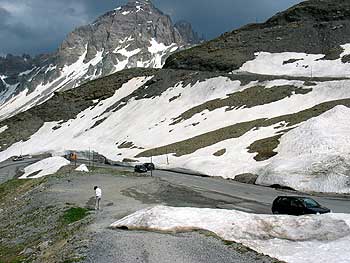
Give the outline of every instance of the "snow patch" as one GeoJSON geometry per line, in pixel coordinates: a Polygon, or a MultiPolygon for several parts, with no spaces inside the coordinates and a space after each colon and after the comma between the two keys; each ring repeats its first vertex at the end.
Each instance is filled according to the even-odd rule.
{"type": "Polygon", "coordinates": [[[19,179],[34,179],[43,177],[49,175],[54,174],[60,169],[65,166],[69,165],[70,163],[68,160],[62,157],[56,156],[58,157],[51,157],[40,161],[24,168],[24,170],[25,174],[20,177],[19,179]],[[32,176],[31,175],[35,173],[35,174],[36,175],[32,176]]]}
{"type": "Polygon", "coordinates": [[[142,7],[138,5],[139,6],[136,6],[137,11],[135,12],[137,13],[141,11],[144,11],[142,7]]]}
{"type": "Polygon", "coordinates": [[[161,231],[189,231],[199,229],[211,231],[220,237],[225,240],[241,243],[259,252],[290,263],[297,263],[312,262],[316,263],[333,262],[348,262],[350,255],[350,249],[349,245],[350,239],[350,215],[346,214],[334,214],[295,217],[296,216],[282,216],[250,214],[233,210],[197,208],[178,208],[162,206],[151,207],[134,213],[112,224],[111,228],[127,227],[130,229],[137,229],[161,231]]]}
{"type": "Polygon", "coordinates": [[[118,48],[112,53],[115,53],[123,55],[125,57],[129,58],[133,56],[138,54],[138,53],[142,50],[138,48],[134,50],[130,51],[127,50],[128,45],[127,47],[122,48],[118,48]]]}
{"type": "Polygon", "coordinates": [[[6,125],[2,127],[0,127],[0,133],[1,133],[7,130],[8,128],[8,126],[6,125]]]}
{"type": "Polygon", "coordinates": [[[30,74],[30,73],[36,69],[35,67],[31,69],[23,72],[19,73],[19,76],[22,76],[30,74]]]}
{"type": "Polygon", "coordinates": [[[45,72],[45,74],[51,71],[56,69],[58,67],[55,65],[50,64],[47,68],[45,72]]]}
{"type": "Polygon", "coordinates": [[[350,44],[346,44],[341,46],[344,50],[339,59],[333,60],[328,60],[322,59],[326,56],[322,54],[312,54],[289,52],[280,53],[258,52],[254,55],[257,57],[253,60],[247,62],[241,67],[239,71],[249,72],[258,74],[275,75],[306,76],[305,77],[350,77],[350,63],[343,63],[342,58],[346,55],[350,54],[350,44]]]}
{"type": "MultiPolygon", "coordinates": [[[[155,38],[152,38],[150,42],[150,47],[148,47],[148,51],[155,56],[154,57],[149,63],[148,61],[148,65],[143,64],[144,67],[149,67],[149,65],[153,65],[154,68],[161,68],[163,64],[163,62],[162,60],[164,56],[170,52],[175,52],[179,47],[174,43],[173,43],[168,46],[167,46],[163,43],[158,43],[155,38]]],[[[137,66],[141,66],[143,65],[139,65],[137,66]]]]}
{"type": "Polygon", "coordinates": [[[85,172],[89,172],[89,170],[87,166],[85,165],[87,164],[81,164],[80,166],[75,169],[75,171],[85,172]]]}

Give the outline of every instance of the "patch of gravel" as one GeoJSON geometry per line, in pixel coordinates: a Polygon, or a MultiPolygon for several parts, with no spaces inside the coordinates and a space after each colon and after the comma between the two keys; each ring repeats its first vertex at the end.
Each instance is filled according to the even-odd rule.
{"type": "Polygon", "coordinates": [[[265,256],[261,255],[237,244],[228,244],[214,237],[195,232],[189,233],[168,234],[139,231],[105,230],[104,232],[96,235],[94,239],[93,252],[88,255],[83,262],[89,263],[98,262],[117,262],[121,263],[138,262],[163,263],[184,262],[188,263],[207,262],[212,262],[259,263],[265,263],[280,262],[265,256]]]}

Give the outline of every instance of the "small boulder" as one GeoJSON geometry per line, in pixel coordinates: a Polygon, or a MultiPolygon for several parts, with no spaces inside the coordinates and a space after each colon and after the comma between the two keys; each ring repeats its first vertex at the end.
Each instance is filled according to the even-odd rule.
{"type": "Polygon", "coordinates": [[[246,174],[242,174],[235,176],[234,181],[236,181],[242,183],[251,184],[255,184],[256,181],[258,177],[258,175],[247,173],[246,174]]]}

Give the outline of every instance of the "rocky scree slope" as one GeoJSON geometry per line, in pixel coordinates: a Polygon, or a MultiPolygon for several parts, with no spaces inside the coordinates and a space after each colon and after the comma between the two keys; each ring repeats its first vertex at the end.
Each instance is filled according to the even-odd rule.
{"type": "MultiPolygon", "coordinates": [[[[173,69],[130,69],[90,82],[72,90],[56,93],[52,99],[27,111],[0,122],[0,161],[20,153],[29,154],[48,152],[62,154],[69,150],[86,151],[91,149],[115,161],[143,162],[152,160],[160,168],[184,168],[212,176],[231,178],[244,174],[256,174],[258,184],[269,185],[278,184],[305,191],[349,193],[350,141],[348,129],[350,121],[350,82],[349,76],[350,64],[346,62],[350,52],[350,41],[344,33],[348,24],[346,16],[336,18],[337,10],[347,10],[348,3],[337,1],[308,1],[279,14],[264,24],[251,26],[238,30],[239,34],[247,32],[255,36],[263,29],[269,32],[286,27],[293,29],[294,35],[304,35],[307,28],[315,21],[319,24],[338,23],[340,18],[344,27],[332,29],[337,55],[317,54],[302,48],[313,42],[300,38],[299,47],[278,50],[282,40],[289,37],[289,31],[281,31],[277,39],[274,32],[256,40],[262,48],[268,42],[270,47],[249,53],[246,48],[256,44],[251,41],[234,52],[223,44],[217,47],[217,52],[223,51],[230,63],[240,58],[243,62],[227,69],[228,73],[216,71],[223,58],[205,50],[199,70],[181,69],[181,63],[173,69]],[[234,53],[251,54],[250,61],[234,53]],[[295,13],[300,14],[295,27],[295,13]],[[327,7],[331,12],[321,13],[327,7]],[[284,74],[279,74],[281,66],[284,74]]],[[[168,65],[176,56],[195,64],[193,57],[198,55],[197,50],[203,50],[214,43],[231,43],[229,34],[216,40],[182,52],[170,58],[168,65]]]]}
{"type": "Polygon", "coordinates": [[[91,80],[108,75],[126,68],[144,67],[149,68],[159,68],[163,65],[165,58],[175,51],[186,48],[190,45],[200,42],[197,36],[193,31],[190,23],[182,22],[174,25],[169,16],[164,14],[159,10],[148,0],[130,0],[127,4],[103,15],[91,24],[77,28],[69,34],[55,53],[36,57],[37,58],[9,56],[0,59],[0,119],[6,118],[43,102],[52,96],[55,91],[71,89],[91,80]]]}

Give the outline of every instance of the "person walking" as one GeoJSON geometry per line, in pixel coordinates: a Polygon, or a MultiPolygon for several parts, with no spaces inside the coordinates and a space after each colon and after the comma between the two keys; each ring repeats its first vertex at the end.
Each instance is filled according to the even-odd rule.
{"type": "Polygon", "coordinates": [[[100,201],[102,196],[102,192],[101,188],[100,188],[97,186],[94,187],[95,193],[95,210],[99,210],[100,208],[100,201]]]}

